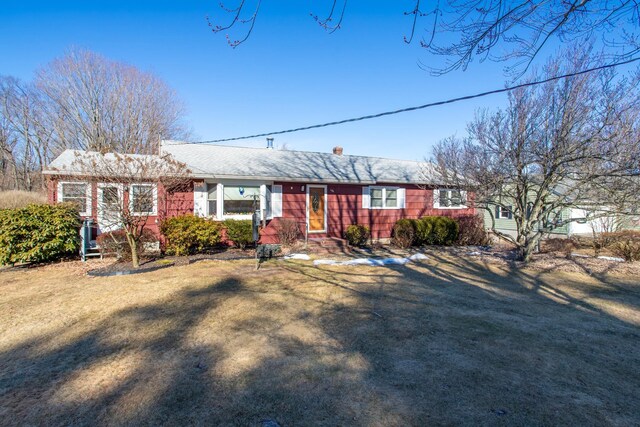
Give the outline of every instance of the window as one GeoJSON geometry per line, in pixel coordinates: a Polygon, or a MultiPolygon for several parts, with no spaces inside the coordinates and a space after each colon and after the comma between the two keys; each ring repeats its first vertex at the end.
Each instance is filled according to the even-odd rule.
{"type": "Polygon", "coordinates": [[[248,186],[226,185],[223,188],[223,215],[250,215],[259,207],[260,186],[248,186]],[[254,208],[254,200],[256,205],[254,208]]]}
{"type": "Polygon", "coordinates": [[[465,192],[458,189],[440,189],[435,191],[437,194],[437,198],[434,202],[435,207],[442,208],[466,208],[466,196],[465,192]]]}
{"type": "MultiPolygon", "coordinates": [[[[130,187],[129,198],[130,196],[130,208],[133,214],[145,214],[147,215],[156,213],[156,187],[152,184],[132,184],[130,187]]],[[[104,197],[105,199],[109,196],[105,193],[104,197]]],[[[117,201],[117,192],[115,195],[117,201]]]]}
{"type": "Polygon", "coordinates": [[[207,194],[208,214],[212,216],[217,216],[217,184],[208,184],[207,194]]]}
{"type": "Polygon", "coordinates": [[[59,186],[59,200],[62,202],[72,203],[76,205],[80,213],[86,216],[90,215],[90,186],[86,183],[61,183],[59,186]]]}
{"type": "Polygon", "coordinates": [[[511,219],[512,217],[512,207],[510,206],[496,206],[496,219],[511,219]]]}
{"type": "Polygon", "coordinates": [[[393,187],[369,187],[365,189],[365,194],[368,189],[369,197],[369,208],[376,209],[391,209],[404,208],[404,189],[393,187]]]}

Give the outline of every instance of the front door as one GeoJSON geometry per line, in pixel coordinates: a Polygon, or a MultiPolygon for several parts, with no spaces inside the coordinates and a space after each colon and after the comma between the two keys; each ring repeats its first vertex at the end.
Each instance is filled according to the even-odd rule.
{"type": "Polygon", "coordinates": [[[309,232],[326,232],[326,187],[322,186],[309,186],[308,191],[308,196],[307,213],[309,228],[309,232]]]}
{"type": "Polygon", "coordinates": [[[98,225],[101,232],[110,232],[122,228],[120,217],[123,207],[123,199],[122,186],[118,184],[113,184],[99,183],[98,188],[97,215],[98,225]]]}

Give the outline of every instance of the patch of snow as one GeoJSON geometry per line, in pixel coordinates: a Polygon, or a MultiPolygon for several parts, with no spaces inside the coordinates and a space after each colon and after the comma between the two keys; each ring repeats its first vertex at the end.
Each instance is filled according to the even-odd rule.
{"type": "Polygon", "coordinates": [[[284,256],[285,261],[286,260],[309,260],[311,259],[309,255],[305,254],[301,254],[295,253],[293,254],[291,254],[284,256]]]}
{"type": "Polygon", "coordinates": [[[590,258],[590,256],[588,255],[576,253],[571,253],[571,256],[575,257],[586,258],[590,258]]]}
{"type": "Polygon", "coordinates": [[[471,253],[470,251],[467,255],[473,256],[477,256],[482,254],[478,251],[473,251],[471,253]]]}
{"type": "Polygon", "coordinates": [[[598,256],[597,258],[605,260],[620,262],[624,262],[625,260],[622,258],[616,257],[602,256],[598,256]]]}
{"type": "Polygon", "coordinates": [[[420,253],[417,253],[407,258],[411,261],[425,260],[429,258],[424,254],[420,253]]]}
{"type": "Polygon", "coordinates": [[[426,255],[418,253],[406,258],[385,258],[381,259],[367,258],[361,258],[342,261],[330,260],[316,260],[313,262],[313,266],[324,265],[353,266],[357,265],[374,266],[397,265],[404,265],[409,262],[413,262],[421,260],[427,259],[426,255]]]}

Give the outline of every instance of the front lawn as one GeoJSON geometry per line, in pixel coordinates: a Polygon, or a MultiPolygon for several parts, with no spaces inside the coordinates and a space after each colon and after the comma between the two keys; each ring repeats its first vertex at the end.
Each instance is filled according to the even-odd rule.
{"type": "Polygon", "coordinates": [[[158,424],[259,425],[267,419],[283,425],[431,425],[435,424],[574,425],[596,424],[631,425],[640,423],[640,285],[636,277],[588,275],[584,273],[524,270],[432,253],[425,262],[396,267],[313,267],[307,262],[268,261],[256,272],[252,261],[205,261],[134,276],[89,278],[73,263],[30,269],[0,270],[0,424],[77,425],[158,424]]]}

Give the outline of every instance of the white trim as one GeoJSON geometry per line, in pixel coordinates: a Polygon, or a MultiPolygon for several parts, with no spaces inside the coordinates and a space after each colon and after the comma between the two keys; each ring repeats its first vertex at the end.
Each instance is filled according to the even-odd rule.
{"type": "Polygon", "coordinates": [[[97,214],[96,216],[98,225],[101,232],[108,232],[117,230],[122,228],[120,222],[112,224],[104,224],[104,213],[102,208],[101,210],[102,203],[103,188],[107,187],[116,187],[118,191],[118,200],[120,212],[118,212],[118,216],[121,213],[124,201],[123,190],[123,184],[119,183],[97,183],[97,214]]]}
{"type": "Polygon", "coordinates": [[[195,182],[193,186],[193,199],[194,203],[193,214],[199,217],[206,217],[208,213],[207,188],[207,183],[203,181],[204,182],[195,182]]]}
{"type": "Polygon", "coordinates": [[[405,208],[405,200],[406,196],[400,197],[400,190],[404,190],[404,188],[393,186],[369,186],[369,209],[378,210],[396,210],[405,208]],[[383,206],[377,207],[372,206],[371,201],[372,200],[371,191],[373,189],[378,189],[382,190],[382,200],[383,206]],[[387,190],[396,190],[396,206],[392,207],[386,206],[386,194],[387,190]],[[402,200],[402,206],[400,201],[402,200]]]}
{"type": "Polygon", "coordinates": [[[512,208],[499,205],[496,205],[497,210],[498,214],[495,219],[510,219],[510,214],[512,210],[512,208]],[[506,216],[503,211],[503,209],[506,213],[506,216]]]}
{"type": "Polygon", "coordinates": [[[362,189],[362,208],[365,209],[369,209],[370,207],[370,187],[368,186],[363,186],[362,189]]]}
{"type": "Polygon", "coordinates": [[[327,233],[328,227],[327,221],[328,219],[328,198],[327,185],[308,184],[304,187],[306,187],[306,209],[305,207],[306,215],[306,223],[307,229],[309,234],[314,234],[327,233]],[[316,188],[324,188],[324,230],[311,230],[310,227],[309,204],[309,196],[311,187],[316,188]]]}
{"type": "Polygon", "coordinates": [[[136,216],[157,216],[158,212],[158,207],[157,184],[153,183],[136,183],[128,184],[129,208],[130,214],[136,216]],[[152,199],[153,206],[153,210],[150,212],[137,212],[133,211],[133,194],[132,187],[135,186],[148,186],[152,187],[152,191],[153,201],[152,199]]]}
{"type": "MultiPolygon", "coordinates": [[[[463,204],[456,206],[440,206],[440,191],[445,191],[458,190],[457,188],[438,188],[433,190],[433,207],[436,209],[443,209],[452,210],[467,209],[469,205],[463,204]]],[[[467,192],[464,190],[460,190],[460,195],[462,200],[467,201],[467,192]]]]}
{"type": "Polygon", "coordinates": [[[272,185],[271,198],[271,208],[270,206],[271,214],[271,218],[282,217],[283,213],[283,185],[272,185]]]}
{"type": "Polygon", "coordinates": [[[85,212],[79,212],[79,215],[85,217],[90,217],[92,214],[92,186],[91,182],[83,181],[60,181],[57,185],[57,195],[56,199],[58,203],[64,202],[63,184],[82,184],[86,185],[86,200],[85,204],[86,208],[87,208],[85,212]]]}

